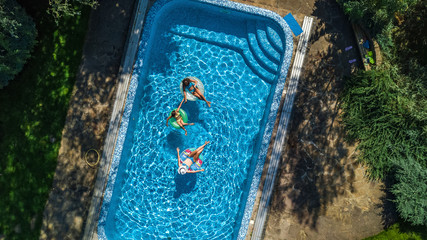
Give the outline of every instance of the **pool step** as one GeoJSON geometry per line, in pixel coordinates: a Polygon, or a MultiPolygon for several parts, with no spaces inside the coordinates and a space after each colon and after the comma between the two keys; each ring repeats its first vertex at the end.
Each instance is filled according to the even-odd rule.
{"type": "Polygon", "coordinates": [[[263,65],[262,67],[259,60],[255,59],[254,55],[245,39],[242,39],[235,36],[216,32],[198,28],[191,27],[187,25],[176,25],[170,32],[177,35],[203,42],[205,42],[216,45],[222,47],[234,50],[242,55],[245,62],[251,70],[263,80],[271,84],[274,80],[276,76],[275,74],[265,69],[263,65]]]}
{"type": "Polygon", "coordinates": [[[280,53],[284,53],[285,48],[284,45],[284,40],[281,38],[277,27],[273,25],[265,25],[267,34],[267,37],[269,41],[275,50],[280,53]]]}
{"type": "Polygon", "coordinates": [[[278,64],[274,62],[268,57],[266,55],[262,49],[260,45],[262,45],[266,43],[264,42],[259,42],[257,36],[257,32],[256,23],[253,21],[248,21],[247,24],[248,40],[249,46],[255,58],[262,67],[271,73],[276,74],[278,68],[278,64]]]}
{"type": "Polygon", "coordinates": [[[267,36],[266,27],[266,26],[265,22],[258,21],[256,22],[257,34],[257,39],[262,50],[267,57],[272,61],[278,65],[280,64],[280,61],[284,53],[282,52],[278,52],[272,45],[267,36]]]}
{"type": "Polygon", "coordinates": [[[244,50],[243,51],[244,58],[246,63],[253,72],[257,75],[263,80],[271,84],[272,84],[276,77],[276,75],[266,70],[263,66],[259,65],[259,63],[254,57],[254,55],[249,48],[249,46],[246,46],[248,47],[244,50]]]}

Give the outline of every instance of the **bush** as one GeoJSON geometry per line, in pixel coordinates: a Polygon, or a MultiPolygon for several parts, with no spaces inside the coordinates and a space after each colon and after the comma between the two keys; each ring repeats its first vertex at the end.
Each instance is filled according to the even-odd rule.
{"type": "Polygon", "coordinates": [[[399,28],[394,32],[393,37],[396,43],[396,51],[401,57],[403,61],[408,61],[408,60],[416,58],[420,64],[425,65],[427,64],[427,33],[427,1],[419,1],[413,8],[409,9],[403,17],[399,24],[399,28]]]}
{"type": "Polygon", "coordinates": [[[395,78],[403,78],[395,74],[391,71],[377,70],[359,71],[356,75],[351,78],[346,80],[345,89],[343,93],[343,103],[342,107],[344,111],[342,118],[349,139],[359,141],[358,148],[360,151],[360,160],[369,166],[368,170],[371,178],[378,179],[383,179],[394,167],[398,163],[403,159],[410,157],[418,161],[422,161],[425,148],[421,148],[423,140],[420,131],[420,126],[422,124],[412,117],[408,108],[411,104],[411,100],[405,97],[404,93],[394,81],[395,78]]]}
{"type": "Polygon", "coordinates": [[[364,239],[367,240],[391,240],[389,239],[396,240],[423,240],[427,239],[427,230],[426,228],[422,226],[417,226],[417,227],[407,224],[409,223],[404,222],[400,222],[393,225],[384,231],[380,233],[377,235],[364,239]]]}
{"type": "Polygon", "coordinates": [[[419,0],[380,0],[382,1],[374,0],[337,0],[341,5],[345,14],[347,14],[352,22],[360,24],[366,29],[368,29],[373,36],[380,44],[385,55],[388,55],[393,48],[393,43],[391,34],[394,30],[394,23],[400,19],[402,15],[406,13],[408,9],[413,9],[415,4],[423,1],[419,0]]]}
{"type": "Polygon", "coordinates": [[[337,0],[342,6],[344,11],[349,17],[352,22],[356,22],[361,24],[376,33],[382,32],[383,28],[393,23],[396,17],[404,13],[407,9],[415,4],[421,0],[384,0],[380,1],[376,0],[337,0]]]}
{"type": "Polygon", "coordinates": [[[359,71],[346,82],[343,94],[343,113],[342,118],[349,139],[359,142],[358,147],[360,151],[359,160],[368,166],[369,177],[376,179],[383,179],[388,176],[394,179],[395,183],[391,189],[396,198],[397,210],[402,218],[415,225],[427,224],[427,172],[426,153],[427,148],[426,137],[427,133],[426,120],[426,92],[423,84],[417,79],[413,79],[399,75],[395,68],[388,66],[386,70],[375,69],[370,71],[359,71]]]}
{"type": "Polygon", "coordinates": [[[427,219],[427,146],[427,73],[426,59],[427,40],[426,36],[427,26],[424,20],[427,16],[427,2],[419,0],[338,0],[344,11],[352,21],[360,24],[370,31],[373,36],[379,43],[384,57],[384,64],[369,71],[359,71],[346,81],[345,88],[342,96],[343,104],[343,120],[349,139],[359,142],[358,147],[360,151],[359,160],[368,166],[368,173],[371,178],[379,179],[392,178],[394,183],[390,190],[395,195],[397,210],[402,218],[414,225],[427,225],[427,219]]]}
{"type": "Polygon", "coordinates": [[[399,169],[397,172],[396,177],[398,183],[394,184],[392,188],[392,192],[396,197],[396,203],[397,209],[403,219],[412,223],[415,225],[423,225],[427,226],[427,169],[422,167],[421,165],[409,158],[408,161],[401,162],[399,169]]]}
{"type": "Polygon", "coordinates": [[[71,0],[73,1],[65,0],[50,0],[49,2],[50,6],[48,10],[47,10],[50,15],[54,17],[56,23],[58,24],[59,20],[64,17],[67,16],[73,16],[80,15],[81,13],[79,9],[74,6],[81,6],[86,5],[95,8],[98,4],[97,0],[71,0]]]}
{"type": "Polygon", "coordinates": [[[37,34],[34,22],[25,12],[23,8],[14,0],[0,0],[0,89],[7,85],[9,81],[13,79],[22,69],[27,59],[30,57],[30,53],[36,42],[36,34],[37,34]]]}

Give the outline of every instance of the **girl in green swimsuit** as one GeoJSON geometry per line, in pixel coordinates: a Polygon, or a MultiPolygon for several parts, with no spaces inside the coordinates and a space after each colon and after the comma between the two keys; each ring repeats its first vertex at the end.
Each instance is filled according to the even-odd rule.
{"type": "Polygon", "coordinates": [[[187,131],[184,126],[190,125],[194,125],[194,123],[185,123],[182,118],[182,117],[179,112],[180,109],[184,100],[182,100],[180,104],[176,110],[172,111],[170,116],[167,118],[166,122],[166,126],[168,126],[168,123],[169,119],[173,117],[176,121],[179,126],[185,131],[185,135],[187,135],[187,131]]]}

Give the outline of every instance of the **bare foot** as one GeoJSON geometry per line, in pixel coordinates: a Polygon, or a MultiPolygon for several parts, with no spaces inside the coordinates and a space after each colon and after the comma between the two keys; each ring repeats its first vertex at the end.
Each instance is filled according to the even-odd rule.
{"type": "Polygon", "coordinates": [[[189,125],[194,125],[194,123],[189,123],[189,125]]]}
{"type": "Polygon", "coordinates": [[[187,131],[185,131],[185,136],[187,136],[187,131]]]}
{"type": "Polygon", "coordinates": [[[211,102],[207,101],[207,104],[209,108],[211,103],[211,102]]]}

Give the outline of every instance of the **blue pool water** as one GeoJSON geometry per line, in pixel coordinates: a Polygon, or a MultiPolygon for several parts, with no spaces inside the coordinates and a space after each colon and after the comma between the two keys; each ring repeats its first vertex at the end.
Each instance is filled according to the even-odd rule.
{"type": "Polygon", "coordinates": [[[268,18],[199,2],[180,0],[170,1],[162,0],[153,7],[148,17],[140,47],[121,128],[122,136],[118,139],[100,219],[98,232],[101,238],[112,239],[237,239],[247,227],[247,220],[243,221],[248,208],[248,197],[253,198],[254,187],[259,181],[253,181],[264,161],[272,129],[272,123],[278,107],[278,101],[290,59],[289,48],[291,44],[279,25],[268,18]],[[205,84],[205,98],[213,103],[210,108],[202,101],[184,103],[182,108],[187,112],[189,120],[196,125],[187,127],[188,137],[184,132],[165,125],[168,113],[179,105],[182,97],[179,91],[179,83],[185,76],[196,76],[205,84]],[[201,146],[206,141],[212,141],[204,150],[204,173],[179,175],[176,148],[183,149],[201,146]]]}

